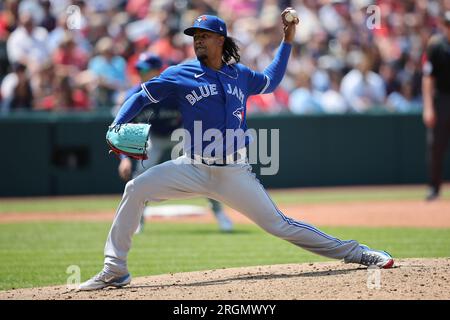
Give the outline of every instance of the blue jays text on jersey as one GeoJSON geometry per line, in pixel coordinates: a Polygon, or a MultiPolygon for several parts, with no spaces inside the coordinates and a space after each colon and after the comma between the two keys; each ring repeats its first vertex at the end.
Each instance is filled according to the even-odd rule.
{"type": "Polygon", "coordinates": [[[262,73],[254,71],[242,64],[224,64],[220,70],[213,70],[198,60],[194,60],[168,68],[160,75],[141,85],[142,90],[131,97],[125,102],[115,119],[113,123],[118,124],[129,122],[142,108],[151,103],[162,103],[166,99],[170,99],[175,103],[182,115],[183,125],[193,139],[190,150],[185,150],[188,154],[193,150],[198,150],[198,146],[194,148],[196,141],[202,141],[201,151],[212,144],[222,144],[219,150],[225,150],[226,155],[233,153],[239,148],[249,143],[249,139],[244,135],[237,137],[237,141],[231,144],[226,142],[226,130],[247,129],[246,118],[246,102],[249,96],[253,95],[273,92],[283,77],[286,69],[287,63],[291,49],[291,45],[283,42],[280,46],[273,61],[262,73]],[[204,141],[194,135],[194,124],[197,120],[202,122],[202,134],[209,129],[216,129],[223,133],[221,141],[204,141]]]}

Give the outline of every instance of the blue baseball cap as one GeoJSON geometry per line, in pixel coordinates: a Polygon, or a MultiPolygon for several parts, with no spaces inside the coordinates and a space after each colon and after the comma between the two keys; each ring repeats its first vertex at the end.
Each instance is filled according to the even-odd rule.
{"type": "Polygon", "coordinates": [[[163,63],[160,57],[154,54],[150,53],[142,53],[139,57],[134,67],[138,70],[147,71],[155,69],[161,69],[163,63]]]}
{"type": "Polygon", "coordinates": [[[194,35],[196,29],[200,29],[217,33],[225,37],[227,36],[227,28],[225,22],[220,18],[216,16],[210,15],[200,15],[194,22],[193,26],[188,28],[184,30],[184,34],[190,36],[194,35]]]}

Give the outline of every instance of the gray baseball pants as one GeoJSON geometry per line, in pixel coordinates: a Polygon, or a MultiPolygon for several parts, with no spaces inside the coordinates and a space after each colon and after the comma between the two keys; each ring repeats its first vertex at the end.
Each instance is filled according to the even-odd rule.
{"type": "MultiPolygon", "coordinates": [[[[152,135],[148,142],[147,154],[151,156],[141,162],[136,160],[135,163],[135,168],[132,175],[133,179],[140,175],[148,169],[160,163],[163,157],[165,152],[172,150],[178,142],[176,141],[172,141],[170,136],[162,136],[152,135]]],[[[223,207],[221,203],[213,199],[208,198],[209,205],[214,214],[217,215],[223,211],[223,207]]]]}
{"type": "Polygon", "coordinates": [[[346,262],[360,263],[362,249],[356,240],[343,241],[326,234],[311,225],[286,217],[275,205],[252,171],[251,167],[246,161],[225,166],[210,166],[203,164],[194,164],[190,158],[183,156],[176,159],[165,162],[149,169],[142,174],[127,183],[123,196],[116,213],[105,247],[105,267],[112,271],[120,273],[127,272],[127,256],[131,246],[133,234],[137,227],[146,202],[157,202],[170,199],[183,199],[201,196],[215,199],[242,213],[266,231],[311,252],[327,257],[337,259],[342,259],[346,262]]]}

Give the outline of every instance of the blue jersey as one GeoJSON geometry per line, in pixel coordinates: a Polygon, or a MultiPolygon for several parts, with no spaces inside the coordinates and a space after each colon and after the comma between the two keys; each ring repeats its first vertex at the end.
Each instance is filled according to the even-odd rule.
{"type": "Polygon", "coordinates": [[[211,145],[211,141],[205,141],[197,136],[202,135],[209,129],[218,129],[223,136],[212,138],[213,144],[222,145],[219,149],[226,155],[233,153],[238,149],[249,143],[249,139],[243,134],[237,137],[237,141],[231,144],[226,142],[226,130],[247,129],[246,118],[246,102],[249,96],[272,92],[280,82],[284,75],[291,48],[290,44],[282,43],[273,61],[262,73],[254,71],[240,63],[228,65],[224,64],[220,70],[212,70],[198,60],[188,62],[167,68],[161,75],[143,84],[141,91],[125,102],[114,122],[118,124],[127,122],[148,103],[160,103],[167,99],[174,99],[182,115],[184,128],[191,134],[191,145],[185,145],[185,152],[203,155],[205,148],[211,145]],[[201,130],[197,127],[193,126],[196,121],[201,121],[201,130]]]}
{"type": "MultiPolygon", "coordinates": [[[[170,97],[162,102],[154,104],[154,103],[148,105],[137,115],[130,122],[141,123],[151,123],[151,134],[152,136],[156,135],[162,137],[170,137],[173,131],[181,127],[182,123],[181,114],[173,97],[170,97]]],[[[125,100],[129,99],[132,96],[142,90],[140,83],[128,90],[125,95],[125,100]]]]}

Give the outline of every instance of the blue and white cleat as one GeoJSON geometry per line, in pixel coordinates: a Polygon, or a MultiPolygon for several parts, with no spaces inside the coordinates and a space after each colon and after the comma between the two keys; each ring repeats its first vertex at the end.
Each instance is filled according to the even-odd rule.
{"type": "Polygon", "coordinates": [[[371,266],[376,266],[380,268],[386,269],[391,268],[394,264],[394,260],[390,254],[384,251],[380,251],[371,249],[365,245],[361,245],[361,247],[364,251],[362,253],[360,264],[370,267],[371,266]]]}
{"type": "Polygon", "coordinates": [[[129,273],[123,275],[119,275],[103,270],[101,272],[90,279],[83,283],[79,287],[79,291],[89,291],[102,289],[106,287],[114,287],[119,288],[124,286],[130,284],[131,280],[131,277],[129,273]]]}

